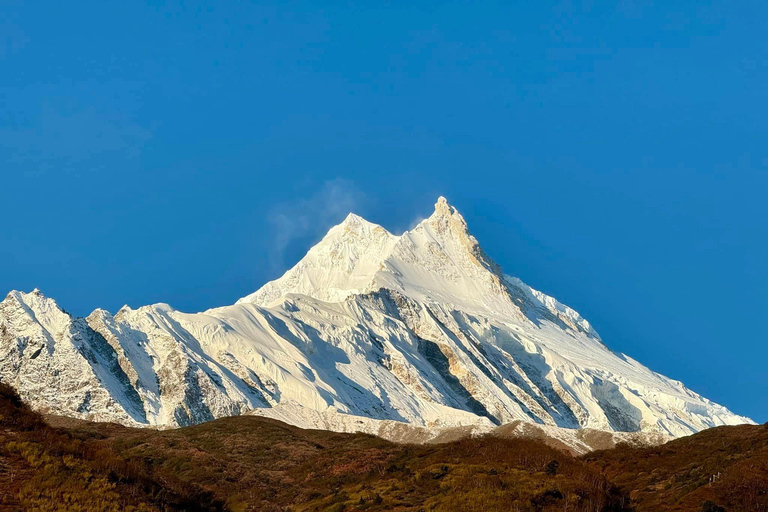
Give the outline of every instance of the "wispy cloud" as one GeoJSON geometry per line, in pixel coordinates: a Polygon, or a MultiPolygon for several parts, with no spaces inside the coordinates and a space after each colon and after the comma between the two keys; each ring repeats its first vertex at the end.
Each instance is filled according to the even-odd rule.
{"type": "Polygon", "coordinates": [[[272,266],[276,268],[284,267],[286,250],[292,242],[301,239],[318,238],[333,225],[341,221],[349,212],[353,212],[364,201],[364,196],[354,185],[351,181],[337,178],[323,183],[315,194],[277,205],[270,213],[269,220],[275,232],[272,254],[270,256],[272,266]]]}

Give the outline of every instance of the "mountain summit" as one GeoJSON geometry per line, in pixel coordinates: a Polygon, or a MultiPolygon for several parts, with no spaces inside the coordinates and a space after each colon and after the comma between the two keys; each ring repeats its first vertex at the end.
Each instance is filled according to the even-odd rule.
{"type": "Polygon", "coordinates": [[[290,271],[234,304],[195,314],[182,313],[165,304],[122,309],[115,315],[99,309],[86,318],[73,318],[39,292],[12,292],[0,304],[0,379],[14,386],[36,409],[59,414],[138,425],[179,426],[224,416],[248,413],[273,417],[304,427],[383,433],[405,423],[431,431],[460,426],[483,430],[512,422],[527,422],[546,429],[595,429],[676,437],[714,426],[750,422],[629,358],[609,350],[588,322],[572,309],[506,274],[482,249],[459,212],[440,197],[431,216],[400,236],[352,214],[332,229],[290,271]]]}
{"type": "Polygon", "coordinates": [[[290,294],[303,294],[323,301],[337,302],[356,294],[375,292],[382,288],[392,290],[429,302],[448,301],[452,303],[473,304],[470,308],[486,305],[485,309],[491,312],[510,306],[519,314],[519,308],[510,305],[505,287],[501,282],[504,278],[498,265],[491,261],[468,230],[465,219],[441,196],[435,205],[434,213],[411,230],[400,236],[393,235],[382,227],[351,214],[340,224],[332,228],[324,238],[295,266],[278,279],[270,282],[254,293],[239,300],[238,304],[247,303],[268,306],[275,300],[290,294]]]}

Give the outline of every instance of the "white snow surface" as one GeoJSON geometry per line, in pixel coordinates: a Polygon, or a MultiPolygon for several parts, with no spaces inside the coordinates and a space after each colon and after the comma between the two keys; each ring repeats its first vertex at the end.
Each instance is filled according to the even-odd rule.
{"type": "Polygon", "coordinates": [[[302,427],[380,433],[404,424],[437,432],[462,427],[481,433],[517,419],[551,429],[591,429],[678,437],[716,426],[753,422],[606,347],[589,323],[571,308],[505,274],[482,250],[460,214],[441,197],[432,216],[399,237],[353,214],[332,229],[293,269],[233,305],[194,314],[182,313],[165,304],[122,309],[114,315],[98,309],[86,318],[73,318],[38,290],[28,293],[13,291],[0,304],[0,380],[12,384],[31,405],[45,412],[133,425],[180,426],[247,412],[277,418],[302,427]]]}

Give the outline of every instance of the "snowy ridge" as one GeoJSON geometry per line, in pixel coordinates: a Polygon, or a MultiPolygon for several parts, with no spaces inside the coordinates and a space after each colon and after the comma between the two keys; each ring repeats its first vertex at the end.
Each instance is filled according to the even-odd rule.
{"type": "Polygon", "coordinates": [[[486,432],[498,425],[536,424],[536,429],[516,426],[510,432],[549,432],[579,450],[588,445],[572,431],[585,428],[656,439],[686,435],[714,426],[750,422],[629,358],[608,349],[589,323],[571,308],[509,276],[486,255],[455,208],[440,197],[433,215],[399,237],[352,214],[334,228],[291,270],[235,304],[195,314],[182,313],[165,304],[121,309],[116,315],[98,309],[86,318],[73,318],[37,290],[31,293],[11,292],[0,304],[0,379],[15,386],[26,401],[47,412],[134,425],[175,426],[192,424],[224,416],[248,413],[278,418],[300,426],[344,431],[359,430],[397,438],[431,440],[447,432],[486,432]]]}

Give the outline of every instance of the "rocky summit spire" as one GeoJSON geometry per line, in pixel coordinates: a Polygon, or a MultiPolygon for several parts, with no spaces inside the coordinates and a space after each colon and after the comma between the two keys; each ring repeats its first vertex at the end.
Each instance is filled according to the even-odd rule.
{"type": "Polygon", "coordinates": [[[435,210],[432,217],[450,217],[455,216],[462,217],[455,208],[449,204],[447,200],[444,196],[439,196],[435,205],[435,210]]]}
{"type": "Polygon", "coordinates": [[[448,202],[444,196],[440,196],[435,205],[435,212],[426,220],[437,233],[444,234],[448,231],[452,231],[456,235],[463,237],[469,236],[468,229],[466,222],[459,212],[452,206],[448,202]]]}
{"type": "Polygon", "coordinates": [[[435,211],[449,210],[447,211],[451,214],[454,210],[452,206],[450,206],[447,200],[444,196],[439,196],[435,205],[435,211]]]}
{"type": "Polygon", "coordinates": [[[450,205],[445,197],[440,196],[435,205],[435,212],[425,221],[434,232],[445,240],[449,240],[464,248],[476,263],[481,265],[492,271],[495,274],[501,274],[497,264],[490,259],[484,252],[475,238],[470,232],[467,224],[464,218],[454,207],[450,205]]]}

